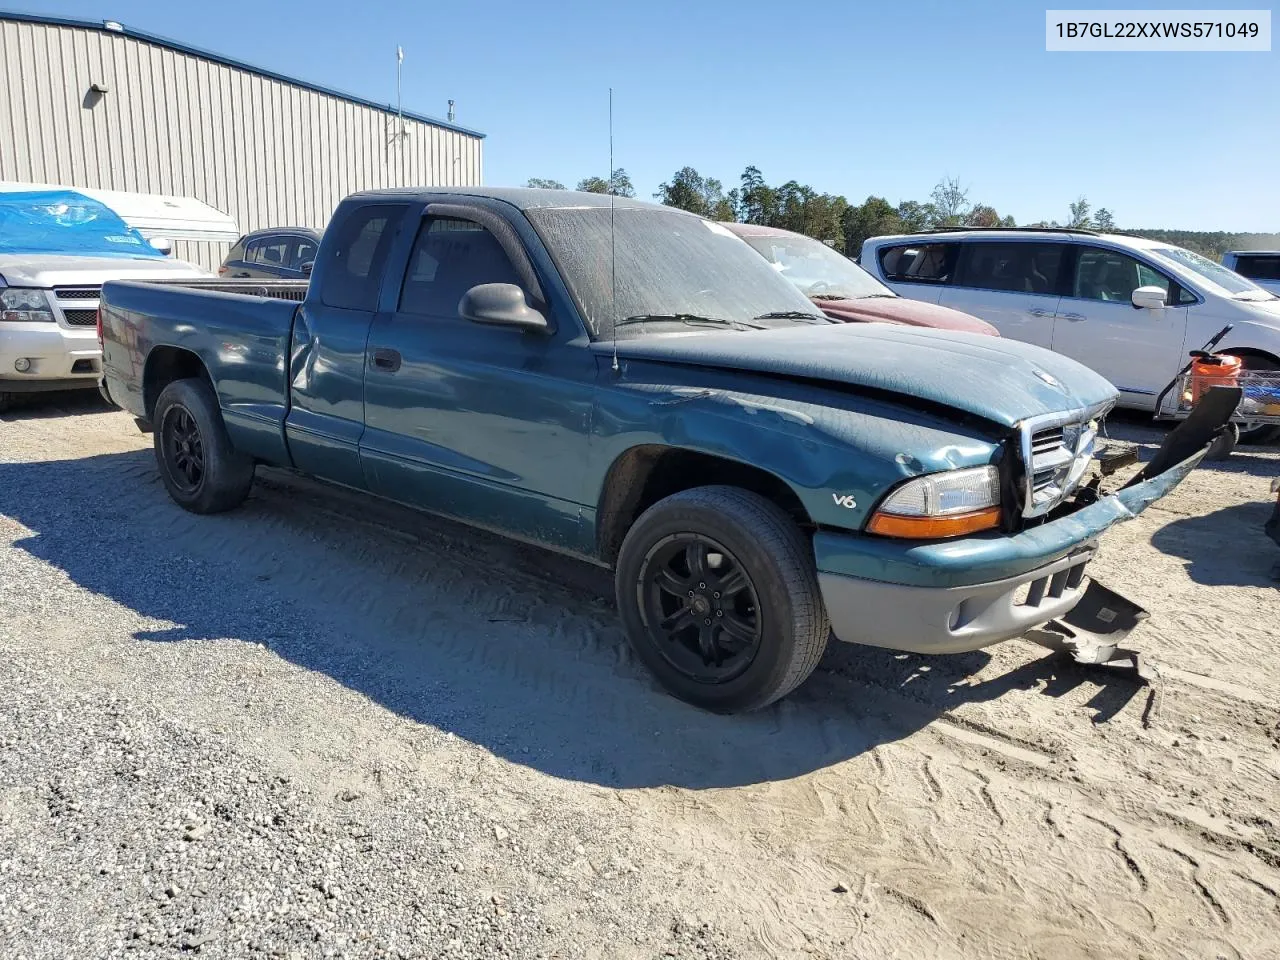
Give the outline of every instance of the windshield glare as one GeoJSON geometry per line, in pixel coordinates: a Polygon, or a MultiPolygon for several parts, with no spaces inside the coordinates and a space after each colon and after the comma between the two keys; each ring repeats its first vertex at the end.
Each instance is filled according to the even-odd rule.
{"type": "MultiPolygon", "coordinates": [[[[629,317],[685,314],[760,326],[787,326],[804,320],[756,319],[765,313],[796,312],[813,316],[816,323],[825,321],[814,305],[774,271],[740,239],[718,224],[689,215],[661,209],[618,209],[613,212],[613,264],[608,253],[611,247],[610,209],[605,208],[547,208],[528,210],[528,215],[549,248],[584,315],[593,339],[611,336],[615,322],[629,317]]],[[[619,338],[672,332],[674,325],[658,322],[623,325],[618,331],[619,338]]]]}
{"type": "Polygon", "coordinates": [[[823,243],[811,238],[795,236],[759,236],[744,238],[749,245],[765,257],[782,276],[808,297],[820,297],[856,299],[877,296],[896,296],[893,292],[851,261],[823,243]]]}
{"type": "Polygon", "coordinates": [[[1271,297],[1269,293],[1251,281],[1227,268],[1191,251],[1181,248],[1170,246],[1151,248],[1150,253],[1191,271],[1200,278],[1216,285],[1234,296],[1240,294],[1260,294],[1264,297],[1271,297]]]}

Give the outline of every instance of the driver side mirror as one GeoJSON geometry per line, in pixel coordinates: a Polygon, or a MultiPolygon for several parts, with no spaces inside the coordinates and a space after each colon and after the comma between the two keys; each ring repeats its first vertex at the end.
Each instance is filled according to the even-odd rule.
{"type": "Polygon", "coordinates": [[[511,327],[530,332],[549,332],[548,320],[541,312],[529,306],[523,289],[518,285],[506,283],[488,283],[474,286],[464,294],[459,303],[458,310],[460,316],[475,323],[511,327]]]}
{"type": "Polygon", "coordinates": [[[1144,286],[1134,289],[1131,295],[1132,303],[1135,309],[1153,309],[1166,307],[1167,292],[1159,286],[1144,286]]]}
{"type": "Polygon", "coordinates": [[[299,271],[305,276],[310,276],[314,267],[314,261],[307,261],[299,265],[299,271]]]}

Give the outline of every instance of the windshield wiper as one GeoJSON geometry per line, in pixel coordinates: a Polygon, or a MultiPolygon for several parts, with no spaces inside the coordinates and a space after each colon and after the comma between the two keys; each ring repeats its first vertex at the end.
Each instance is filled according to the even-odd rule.
{"type": "Polygon", "coordinates": [[[649,322],[676,322],[693,325],[729,326],[753,329],[766,329],[757,324],[715,317],[704,316],[687,313],[675,313],[671,314],[651,314],[630,316],[618,321],[616,325],[621,326],[649,322]]]}
{"type": "Polygon", "coordinates": [[[765,313],[752,318],[757,320],[778,319],[782,319],[805,320],[817,323],[830,323],[831,321],[824,315],[811,313],[800,311],[789,311],[785,310],[765,313]]]}

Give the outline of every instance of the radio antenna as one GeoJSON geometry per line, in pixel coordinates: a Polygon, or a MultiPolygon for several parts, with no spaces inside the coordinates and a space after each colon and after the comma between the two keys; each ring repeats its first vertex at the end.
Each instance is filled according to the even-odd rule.
{"type": "Polygon", "coordinates": [[[616,299],[616,249],[614,219],[615,187],[613,145],[613,90],[609,87],[609,178],[608,183],[610,202],[610,239],[611,285],[612,345],[612,369],[616,376],[619,371],[616,334],[618,322],[616,299]]]}

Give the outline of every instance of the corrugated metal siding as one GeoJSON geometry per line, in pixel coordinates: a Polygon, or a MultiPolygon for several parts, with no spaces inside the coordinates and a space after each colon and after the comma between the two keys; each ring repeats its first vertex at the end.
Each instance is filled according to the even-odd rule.
{"type": "MultiPolygon", "coordinates": [[[[357,190],[408,185],[477,185],[482,183],[482,140],[406,117],[400,136],[395,114],[123,35],[75,27],[0,19],[0,179],[195,197],[235,217],[242,232],[273,226],[296,225],[322,228],[341,198],[357,190]],[[109,89],[104,96],[90,94],[93,82],[109,89]]],[[[226,253],[227,244],[177,243],[175,255],[214,268],[226,253]]]]}

